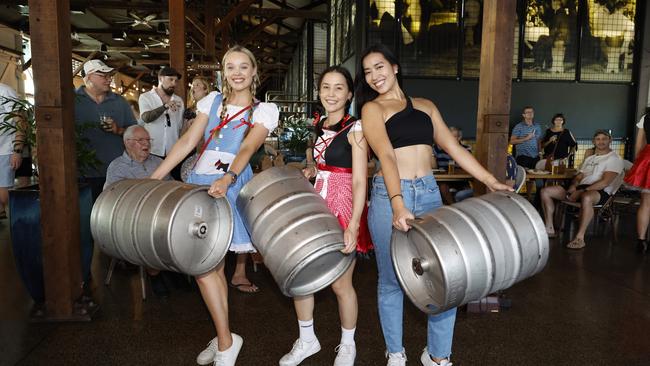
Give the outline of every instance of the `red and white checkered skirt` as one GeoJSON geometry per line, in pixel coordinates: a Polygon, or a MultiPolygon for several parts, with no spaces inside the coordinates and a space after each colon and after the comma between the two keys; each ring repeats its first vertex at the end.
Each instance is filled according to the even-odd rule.
{"type": "MultiPolygon", "coordinates": [[[[352,188],[352,176],[351,169],[334,167],[319,164],[319,169],[315,184],[315,189],[326,201],[328,207],[337,219],[344,230],[346,229],[351,219],[352,213],[352,203],[353,199],[352,188]]],[[[367,205],[364,205],[364,210],[360,222],[359,232],[357,240],[357,252],[366,254],[373,248],[367,224],[367,205]]]]}

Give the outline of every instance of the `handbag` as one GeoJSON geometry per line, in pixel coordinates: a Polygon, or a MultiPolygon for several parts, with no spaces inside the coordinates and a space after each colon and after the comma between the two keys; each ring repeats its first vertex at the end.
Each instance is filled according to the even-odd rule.
{"type": "Polygon", "coordinates": [[[554,157],[556,151],[560,140],[566,130],[567,129],[563,129],[562,133],[558,136],[554,143],[555,143],[555,146],[552,153],[545,159],[544,168],[545,171],[552,171],[553,161],[555,160],[554,157]]]}

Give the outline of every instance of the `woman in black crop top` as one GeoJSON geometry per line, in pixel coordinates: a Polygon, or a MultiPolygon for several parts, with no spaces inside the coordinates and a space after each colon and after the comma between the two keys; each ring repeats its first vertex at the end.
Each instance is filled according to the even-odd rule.
{"type": "MultiPolygon", "coordinates": [[[[379,274],[378,297],[380,319],[390,365],[404,365],[406,360],[402,342],[402,314],[403,292],[395,275],[390,255],[391,225],[404,232],[410,228],[406,221],[442,205],[439,190],[431,171],[430,161],[434,141],[442,148],[464,169],[492,190],[513,190],[508,186],[500,183],[487,171],[453,137],[434,104],[427,99],[407,97],[401,89],[399,62],[385,45],[374,45],[364,51],[357,68],[356,93],[358,107],[362,115],[363,131],[369,145],[380,161],[381,171],[374,178],[368,216],[368,222],[375,250],[379,274]]],[[[427,345],[420,358],[423,365],[449,365],[456,309],[452,309],[437,315],[429,315],[427,345]]]]}
{"type": "Polygon", "coordinates": [[[650,108],[648,108],[645,114],[637,124],[638,130],[635,148],[635,152],[636,158],[633,166],[625,177],[625,182],[640,189],[641,189],[641,202],[637,214],[637,224],[638,242],[637,247],[640,252],[645,253],[648,248],[648,238],[646,236],[650,220],[650,108]]]}
{"type": "MultiPolygon", "coordinates": [[[[332,66],[323,71],[318,84],[320,101],[327,113],[327,118],[318,120],[316,124],[317,137],[313,149],[313,156],[308,156],[309,165],[303,172],[307,178],[316,177],[315,189],[326,200],[328,207],[336,217],[344,230],[344,239],[346,246],[341,252],[348,254],[356,250],[365,254],[372,246],[367,226],[366,213],[367,161],[367,145],[361,130],[361,124],[347,113],[352,100],[353,82],[348,70],[340,66],[332,66]]],[[[352,278],[355,265],[354,261],[347,271],[331,285],[337,297],[341,324],[341,340],[337,349],[336,365],[353,365],[356,354],[354,335],[356,327],[358,308],[356,293],[352,282],[352,278]]],[[[319,351],[320,345],[314,333],[313,319],[314,303],[313,295],[293,298],[299,325],[300,336],[289,353],[283,356],[279,365],[298,365],[301,361],[319,351]]]]}

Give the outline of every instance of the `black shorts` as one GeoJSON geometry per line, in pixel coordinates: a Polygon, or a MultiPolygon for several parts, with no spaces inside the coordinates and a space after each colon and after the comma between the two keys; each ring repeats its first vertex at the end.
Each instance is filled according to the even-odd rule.
{"type": "MultiPolygon", "coordinates": [[[[611,194],[609,194],[603,190],[598,190],[600,191],[596,191],[600,194],[600,198],[599,201],[594,205],[604,205],[607,200],[609,199],[610,195],[611,194]]],[[[591,185],[578,185],[576,188],[576,190],[583,190],[590,186],[591,185]]]]}
{"type": "Polygon", "coordinates": [[[23,157],[22,160],[21,164],[17,170],[16,169],[15,176],[18,177],[32,177],[33,175],[32,162],[32,158],[30,157],[23,157]]]}

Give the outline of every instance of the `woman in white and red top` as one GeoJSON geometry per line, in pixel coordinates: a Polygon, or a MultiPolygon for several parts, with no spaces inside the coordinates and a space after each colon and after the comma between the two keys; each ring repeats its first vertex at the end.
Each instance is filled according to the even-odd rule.
{"type": "MultiPolygon", "coordinates": [[[[303,172],[307,178],[316,178],[315,188],[326,201],[329,208],[338,219],[344,230],[345,247],[342,253],[351,253],[355,250],[366,253],[371,247],[370,238],[365,217],[367,174],[367,145],[361,130],[361,124],[347,113],[353,96],[353,82],[350,73],[342,66],[332,66],[323,71],[318,84],[320,101],[328,115],[325,119],[316,118],[317,137],[313,149],[313,157],[316,163],[311,162],[303,172]]],[[[354,336],[357,321],[358,307],[356,293],[352,284],[354,261],[347,271],[331,285],[337,297],[341,324],[341,341],[336,349],[337,355],[334,365],[353,365],[356,355],[354,336]]],[[[299,324],[300,336],[295,342],[291,351],[281,358],[279,366],[295,366],[321,349],[320,344],[314,333],[313,317],[314,303],[313,295],[293,298],[299,324]]]]}

